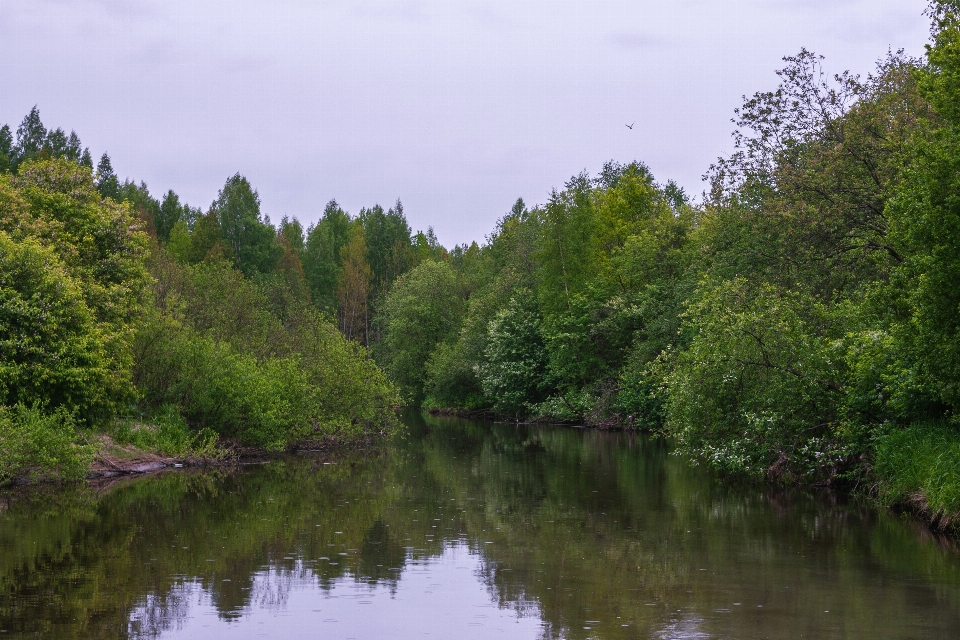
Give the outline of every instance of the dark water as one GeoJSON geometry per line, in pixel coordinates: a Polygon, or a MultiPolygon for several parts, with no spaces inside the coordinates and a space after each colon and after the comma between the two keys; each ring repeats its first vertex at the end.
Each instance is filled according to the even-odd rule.
{"type": "Polygon", "coordinates": [[[67,491],[16,491],[0,495],[0,629],[5,637],[94,638],[532,638],[960,638],[960,555],[952,543],[933,536],[915,524],[822,491],[784,491],[725,485],[668,452],[665,443],[636,436],[560,428],[495,425],[409,416],[407,433],[384,451],[327,459],[302,454],[230,471],[182,472],[67,491]]]}

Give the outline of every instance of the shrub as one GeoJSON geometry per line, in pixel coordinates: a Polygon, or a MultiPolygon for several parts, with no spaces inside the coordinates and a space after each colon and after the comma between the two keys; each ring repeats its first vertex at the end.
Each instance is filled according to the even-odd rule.
{"type": "Polygon", "coordinates": [[[519,292],[504,309],[499,312],[489,324],[485,360],[478,368],[478,375],[485,395],[494,400],[494,407],[497,411],[512,412],[523,410],[531,403],[542,401],[549,386],[547,378],[547,358],[540,328],[540,316],[532,296],[527,292],[519,292]]]}
{"type": "Polygon", "coordinates": [[[95,447],[77,442],[81,437],[76,428],[76,423],[68,411],[62,408],[49,412],[37,405],[30,407],[19,404],[12,407],[0,405],[0,482],[23,476],[35,478],[46,476],[55,476],[63,480],[74,480],[82,478],[89,468],[95,447]]]}
{"type": "Polygon", "coordinates": [[[175,405],[168,405],[163,406],[144,422],[129,420],[117,420],[111,434],[115,443],[122,445],[133,445],[140,449],[156,452],[166,456],[206,458],[220,458],[225,453],[217,447],[218,436],[212,429],[203,429],[198,432],[191,429],[175,405]]]}
{"type": "Polygon", "coordinates": [[[176,405],[191,427],[209,429],[243,444],[277,450],[295,442],[334,434],[355,437],[372,431],[381,432],[393,425],[396,393],[362,347],[346,340],[321,313],[296,304],[284,308],[282,321],[262,287],[277,286],[276,282],[253,283],[220,262],[193,266],[176,265],[159,252],[150,266],[155,274],[154,301],[142,320],[135,340],[135,381],[143,396],[142,405],[149,414],[166,404],[176,405]]]}
{"type": "Polygon", "coordinates": [[[833,474],[849,453],[845,443],[842,409],[847,374],[842,319],[837,312],[801,294],[765,284],[751,285],[743,279],[703,282],[685,320],[694,336],[688,350],[678,353],[668,376],[668,430],[677,437],[680,448],[725,471],[778,479],[818,479],[833,474]]]}
{"type": "Polygon", "coordinates": [[[110,416],[116,405],[115,371],[108,355],[104,335],[85,301],[82,285],[70,276],[53,251],[31,237],[16,243],[4,232],[0,230],[0,404],[47,405],[54,409],[65,408],[69,414],[81,416],[88,421],[102,421],[110,416]]]}
{"type": "Polygon", "coordinates": [[[0,379],[6,382],[6,403],[36,401],[52,407],[65,406],[78,419],[88,423],[106,422],[118,408],[133,400],[131,340],[133,323],[140,317],[142,294],[148,278],[145,269],[146,240],[128,206],[105,200],[97,193],[90,169],[64,160],[48,160],[21,164],[17,177],[0,176],[0,232],[5,232],[3,265],[0,269],[4,299],[0,322],[4,352],[0,358],[6,367],[20,370],[14,383],[9,372],[0,379]],[[30,337],[36,327],[41,333],[30,337]]]}

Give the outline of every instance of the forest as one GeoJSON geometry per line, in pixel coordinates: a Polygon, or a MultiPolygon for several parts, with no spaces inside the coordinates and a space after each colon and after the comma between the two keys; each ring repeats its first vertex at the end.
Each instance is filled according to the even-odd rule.
{"type": "Polygon", "coordinates": [[[437,411],[489,413],[508,419],[648,430],[669,437],[688,458],[727,473],[771,482],[855,485],[880,501],[917,510],[943,528],[960,522],[960,76],[960,5],[952,1],[931,4],[931,41],[922,60],[891,51],[868,76],[827,73],[824,59],[806,50],[785,59],[777,89],[749,96],[735,113],[735,151],[707,168],[708,191],[693,199],[673,182],[659,182],[643,162],[608,162],[597,175],[575,174],[538,206],[518,200],[483,243],[443,248],[432,231],[412,233],[399,200],[387,210],[377,204],[351,215],[331,200],[313,226],[285,217],[274,223],[261,210],[258,192],[240,173],[228,178],[207,210],[187,205],[172,191],[156,198],[144,183],[119,179],[106,153],[96,166],[76,134],[45,128],[35,107],[16,130],[0,128],[0,478],[36,473],[80,477],[97,451],[96,435],[173,453],[215,456],[231,443],[275,450],[324,437],[364,438],[391,430],[397,404],[437,411]]]}

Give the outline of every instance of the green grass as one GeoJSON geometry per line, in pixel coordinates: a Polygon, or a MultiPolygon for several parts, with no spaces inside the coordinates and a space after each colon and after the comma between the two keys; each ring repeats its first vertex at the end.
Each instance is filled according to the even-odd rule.
{"type": "Polygon", "coordinates": [[[156,413],[145,420],[122,419],[117,421],[109,434],[115,443],[122,446],[131,445],[141,450],[169,457],[218,459],[225,453],[218,445],[218,435],[210,429],[204,429],[199,432],[192,430],[180,414],[176,406],[166,404],[156,413]]]}
{"type": "Polygon", "coordinates": [[[876,440],[874,447],[874,470],[877,498],[887,506],[907,506],[919,512],[940,528],[953,528],[960,524],[960,428],[945,421],[917,423],[905,428],[894,430],[876,440]]]}

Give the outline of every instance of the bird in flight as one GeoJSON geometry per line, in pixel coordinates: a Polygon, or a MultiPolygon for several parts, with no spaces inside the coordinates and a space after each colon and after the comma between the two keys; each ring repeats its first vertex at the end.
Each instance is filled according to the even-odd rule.
{"type": "Polygon", "coordinates": [[[631,130],[633,129],[635,122],[628,125],[625,124],[626,127],[631,130]]]}

